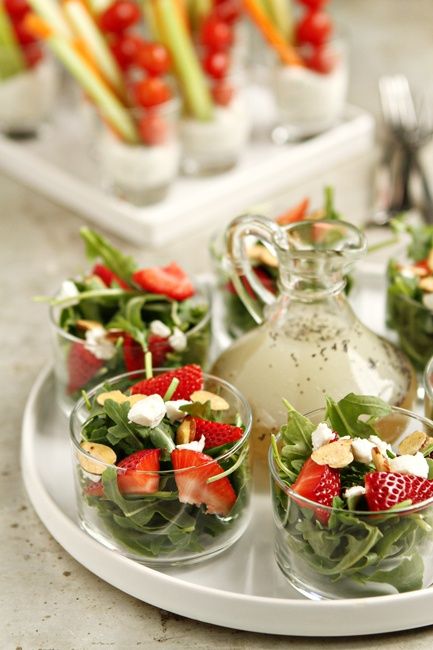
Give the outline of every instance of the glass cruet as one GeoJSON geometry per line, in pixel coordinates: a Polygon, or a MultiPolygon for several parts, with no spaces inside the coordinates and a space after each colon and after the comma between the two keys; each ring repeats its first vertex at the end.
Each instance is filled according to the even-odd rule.
{"type": "Polygon", "coordinates": [[[352,266],[366,251],[365,237],[353,224],[332,220],[296,222],[282,228],[272,220],[260,216],[246,215],[233,220],[226,232],[227,266],[237,293],[259,326],[238,339],[216,359],[212,372],[234,384],[247,398],[253,409],[252,447],[255,476],[265,475],[266,456],[271,434],[276,432],[285,421],[287,412],[282,400],[286,399],[298,410],[304,413],[323,406],[326,393],[338,400],[349,392],[377,395],[394,405],[409,407],[415,399],[416,381],[412,366],[403,353],[393,345],[370,330],[357,318],[345,296],[346,277],[352,266]],[[248,255],[249,245],[259,242],[276,257],[279,273],[279,295],[275,296],[263,286],[254,273],[248,255]]]}

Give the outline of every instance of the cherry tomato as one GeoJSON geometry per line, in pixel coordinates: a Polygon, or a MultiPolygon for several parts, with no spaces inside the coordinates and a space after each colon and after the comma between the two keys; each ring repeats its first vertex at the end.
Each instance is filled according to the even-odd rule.
{"type": "Polygon", "coordinates": [[[29,45],[35,43],[37,39],[32,32],[30,32],[28,28],[24,18],[24,20],[14,23],[14,29],[16,37],[19,43],[24,46],[29,45]]]}
{"type": "Polygon", "coordinates": [[[313,11],[317,11],[323,8],[329,1],[330,0],[298,0],[298,2],[313,11]]]}
{"type": "Polygon", "coordinates": [[[334,69],[338,61],[338,55],[334,52],[325,46],[320,46],[313,49],[309,55],[304,57],[305,62],[310,69],[322,74],[328,74],[334,69]]]}
{"type": "Polygon", "coordinates": [[[26,0],[3,0],[5,8],[7,12],[14,21],[22,19],[25,15],[29,12],[30,8],[26,0]]]}
{"type": "Polygon", "coordinates": [[[158,77],[148,77],[137,83],[134,88],[134,94],[139,105],[146,108],[150,108],[168,101],[171,97],[171,92],[169,87],[163,80],[158,77]]]}
{"type": "Polygon", "coordinates": [[[326,42],[329,38],[332,32],[332,22],[328,15],[322,12],[308,12],[305,16],[299,23],[296,30],[296,39],[299,44],[308,43],[318,46],[326,42]]]}
{"type": "Polygon", "coordinates": [[[210,76],[215,79],[221,79],[226,76],[230,65],[230,60],[228,55],[224,52],[210,52],[203,58],[203,67],[206,73],[210,76]]]}
{"type": "Polygon", "coordinates": [[[38,43],[33,43],[33,44],[23,49],[23,53],[26,61],[29,68],[35,67],[44,57],[44,53],[41,47],[38,43]]]}
{"type": "Polygon", "coordinates": [[[211,91],[213,99],[215,103],[221,106],[225,106],[229,105],[233,98],[235,92],[233,87],[230,83],[225,80],[218,80],[212,87],[211,91]]]}
{"type": "Polygon", "coordinates": [[[215,16],[219,19],[228,23],[233,23],[239,19],[242,13],[242,9],[240,0],[217,0],[215,3],[214,9],[213,11],[215,16]]]}
{"type": "Polygon", "coordinates": [[[104,32],[119,34],[139,21],[140,17],[140,11],[137,5],[131,0],[116,0],[99,16],[99,25],[104,32]]]}
{"type": "Polygon", "coordinates": [[[138,51],[135,59],[136,65],[147,71],[149,75],[154,76],[164,75],[169,71],[171,63],[169,54],[167,49],[164,45],[157,43],[145,43],[138,51]]]}
{"type": "Polygon", "coordinates": [[[119,36],[111,43],[110,48],[119,65],[123,70],[127,70],[135,61],[138,51],[146,42],[140,37],[134,34],[125,34],[119,36]]]}
{"type": "Polygon", "coordinates": [[[231,45],[233,41],[233,28],[227,23],[212,16],[203,21],[201,29],[201,41],[209,50],[216,51],[223,51],[228,49],[231,45]]]}
{"type": "Polygon", "coordinates": [[[168,132],[168,126],[165,120],[154,111],[149,112],[140,119],[139,126],[139,132],[144,143],[150,145],[158,145],[163,143],[166,141],[168,132]]]}

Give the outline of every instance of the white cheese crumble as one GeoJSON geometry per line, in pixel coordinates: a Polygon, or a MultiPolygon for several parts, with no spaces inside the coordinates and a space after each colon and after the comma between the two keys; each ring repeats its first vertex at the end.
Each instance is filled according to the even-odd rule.
{"type": "Polygon", "coordinates": [[[423,478],[428,478],[429,468],[427,461],[420,451],[413,455],[402,455],[392,459],[387,459],[390,467],[390,471],[402,474],[407,474],[417,476],[423,478]]]}
{"type": "Polygon", "coordinates": [[[63,281],[59,292],[57,296],[56,295],[56,300],[60,300],[64,301],[62,306],[73,306],[79,304],[79,298],[78,300],[79,292],[74,282],[70,280],[63,281]],[[67,302],[66,304],[66,299],[71,299],[67,302]]]}
{"type": "Polygon", "coordinates": [[[179,328],[175,327],[172,335],[168,339],[170,345],[174,351],[180,352],[185,350],[187,346],[187,337],[179,328]]]}
{"type": "Polygon", "coordinates": [[[366,464],[372,463],[372,451],[376,446],[382,454],[386,457],[388,456],[387,451],[392,451],[392,447],[377,436],[373,435],[366,439],[357,437],[353,439],[351,447],[355,461],[366,464]]]}
{"type": "Polygon", "coordinates": [[[344,493],[344,497],[347,499],[351,497],[356,497],[364,495],[366,491],[365,487],[361,485],[355,485],[357,486],[352,486],[346,489],[344,493]]]}
{"type": "Polygon", "coordinates": [[[150,324],[150,329],[151,333],[162,338],[168,338],[171,333],[171,329],[164,323],[160,320],[153,320],[150,324]]]}
{"type": "Polygon", "coordinates": [[[335,438],[335,434],[325,422],[321,422],[312,433],[312,442],[313,450],[319,449],[322,446],[328,443],[335,438]]]}
{"type": "Polygon", "coordinates": [[[178,400],[169,400],[165,402],[166,410],[169,419],[173,424],[173,422],[182,420],[187,414],[183,411],[180,410],[180,407],[192,403],[191,401],[183,399],[178,400]]]}
{"type": "Polygon", "coordinates": [[[116,354],[116,346],[108,339],[106,330],[102,327],[95,327],[85,332],[85,341],[84,347],[89,351],[97,358],[103,360],[109,360],[116,354]]]}
{"type": "Polygon", "coordinates": [[[135,403],[128,412],[128,417],[129,421],[144,426],[152,428],[156,427],[162,420],[166,413],[166,405],[162,397],[157,394],[153,394],[135,403]]]}
{"type": "Polygon", "coordinates": [[[201,453],[203,450],[205,446],[205,436],[202,435],[200,439],[200,440],[191,441],[191,442],[183,444],[177,445],[176,446],[177,449],[187,449],[199,452],[201,453]]]}

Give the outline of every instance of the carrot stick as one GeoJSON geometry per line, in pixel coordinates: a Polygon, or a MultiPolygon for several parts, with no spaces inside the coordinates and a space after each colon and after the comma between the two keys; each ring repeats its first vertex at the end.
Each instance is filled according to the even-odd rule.
{"type": "Polygon", "coordinates": [[[300,203],[286,212],[278,216],[276,220],[279,225],[286,225],[294,222],[303,220],[306,216],[308,211],[309,205],[309,198],[304,198],[300,203]]]}
{"type": "Polygon", "coordinates": [[[54,32],[51,26],[42,18],[38,15],[33,13],[28,13],[24,19],[24,26],[34,37],[39,39],[44,40],[48,39],[54,32]]]}
{"type": "Polygon", "coordinates": [[[262,34],[266,41],[275,49],[283,63],[287,65],[300,66],[304,65],[302,60],[291,45],[288,44],[279,32],[274,26],[261,7],[257,4],[256,0],[243,0],[243,5],[245,9],[262,34]]]}

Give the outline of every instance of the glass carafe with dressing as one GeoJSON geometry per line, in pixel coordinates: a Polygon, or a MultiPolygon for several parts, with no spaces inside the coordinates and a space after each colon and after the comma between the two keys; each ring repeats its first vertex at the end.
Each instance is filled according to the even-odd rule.
{"type": "Polygon", "coordinates": [[[396,347],[370,330],[356,317],[344,293],[345,277],[353,264],[364,254],[366,247],[364,235],[354,226],[346,222],[329,220],[298,222],[282,228],[267,218],[247,215],[233,220],[226,232],[227,260],[233,283],[241,299],[259,326],[235,341],[215,362],[212,372],[236,385],[251,403],[254,417],[251,445],[256,476],[265,475],[270,436],[286,421],[286,409],[281,399],[286,398],[295,408],[304,413],[323,406],[326,393],[339,400],[349,392],[377,395],[394,405],[409,407],[415,399],[416,379],[411,363],[396,347]],[[279,296],[275,296],[264,287],[251,268],[247,244],[258,241],[276,256],[279,270],[279,296]]]}

